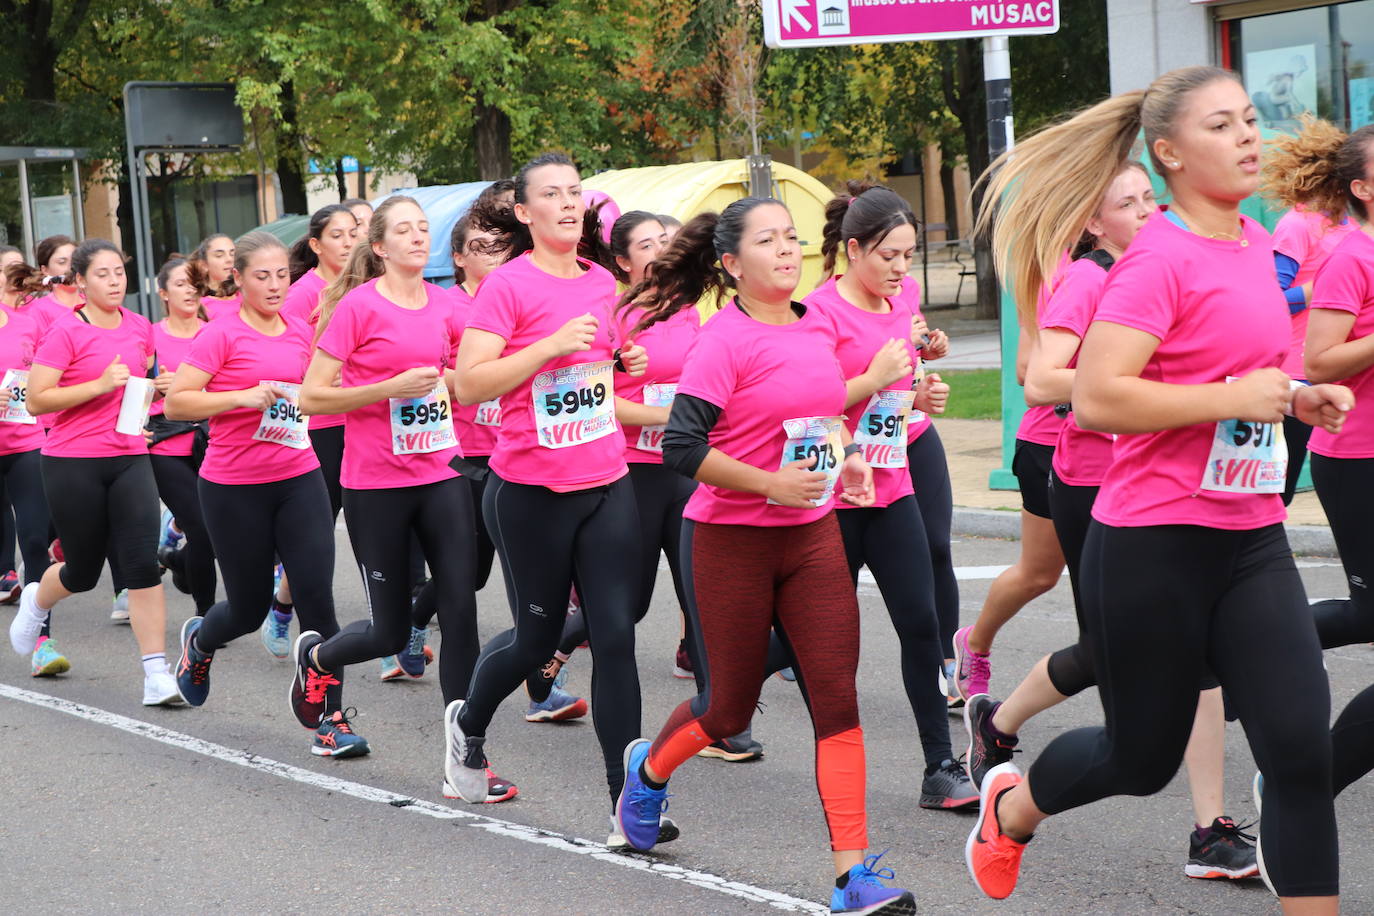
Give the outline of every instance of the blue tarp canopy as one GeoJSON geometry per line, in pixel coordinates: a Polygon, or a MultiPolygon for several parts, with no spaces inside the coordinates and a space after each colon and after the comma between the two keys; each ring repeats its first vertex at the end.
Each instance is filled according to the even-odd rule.
{"type": "MultiPolygon", "coordinates": [[[[412,197],[418,202],[428,218],[431,232],[431,254],[423,276],[430,281],[452,280],[454,273],[450,250],[450,236],[455,225],[468,211],[479,195],[491,182],[481,181],[450,185],[396,190],[386,196],[400,195],[412,197]]],[[[374,206],[381,203],[382,197],[373,202],[374,206]]]]}

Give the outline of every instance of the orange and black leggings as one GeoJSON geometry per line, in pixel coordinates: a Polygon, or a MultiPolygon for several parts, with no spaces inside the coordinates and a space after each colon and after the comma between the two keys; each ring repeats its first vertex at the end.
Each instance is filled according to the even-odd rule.
{"type": "Polygon", "coordinates": [[[764,679],[770,632],[775,629],[794,657],[798,685],[810,711],[816,740],[816,779],[834,850],[867,848],[864,743],[859,721],[855,681],[859,650],[858,606],[836,517],[833,511],[818,520],[801,526],[767,527],[710,524],[684,520],[682,547],[689,612],[704,686],[703,693],[679,706],[671,715],[649,751],[649,767],[664,779],[709,743],[734,735],[748,727],[764,679]]]}

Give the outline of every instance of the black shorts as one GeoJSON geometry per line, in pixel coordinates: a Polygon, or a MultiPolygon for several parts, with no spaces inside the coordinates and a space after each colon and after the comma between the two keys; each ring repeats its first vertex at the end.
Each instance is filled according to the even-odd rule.
{"type": "Polygon", "coordinates": [[[1054,447],[1016,439],[1011,470],[1018,480],[1024,510],[1035,516],[1046,519],[1052,518],[1048,491],[1054,447]]]}

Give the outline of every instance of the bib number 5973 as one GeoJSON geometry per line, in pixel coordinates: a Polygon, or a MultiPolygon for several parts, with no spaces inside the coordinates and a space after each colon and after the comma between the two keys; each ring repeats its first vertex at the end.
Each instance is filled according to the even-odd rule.
{"type": "Polygon", "coordinates": [[[806,417],[783,421],[785,440],[779,467],[798,461],[813,461],[812,470],[826,474],[825,489],[823,495],[810,503],[817,508],[823,507],[830,501],[839,478],[843,461],[843,444],[841,436],[844,421],[843,417],[806,417]]]}

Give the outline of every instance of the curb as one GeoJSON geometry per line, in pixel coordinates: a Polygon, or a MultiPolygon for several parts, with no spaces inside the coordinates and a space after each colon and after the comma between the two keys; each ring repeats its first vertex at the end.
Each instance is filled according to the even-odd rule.
{"type": "MultiPolygon", "coordinates": [[[[955,536],[1006,539],[1016,540],[1020,538],[1020,512],[982,509],[955,506],[953,510],[951,530],[955,536]]],[[[1298,556],[1335,557],[1338,553],[1329,527],[1310,525],[1285,525],[1292,552],[1298,556]]]]}

